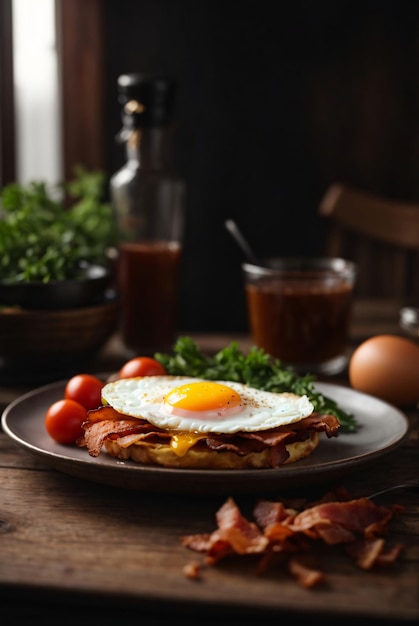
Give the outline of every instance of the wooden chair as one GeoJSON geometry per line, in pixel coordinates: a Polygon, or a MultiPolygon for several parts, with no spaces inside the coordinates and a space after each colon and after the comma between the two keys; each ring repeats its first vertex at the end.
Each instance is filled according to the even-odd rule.
{"type": "Polygon", "coordinates": [[[337,182],[329,187],[319,204],[319,214],[329,221],[326,238],[326,254],[332,256],[341,256],[356,261],[358,265],[358,275],[356,293],[360,298],[382,298],[399,300],[402,304],[419,304],[419,204],[398,201],[376,196],[337,182]]]}

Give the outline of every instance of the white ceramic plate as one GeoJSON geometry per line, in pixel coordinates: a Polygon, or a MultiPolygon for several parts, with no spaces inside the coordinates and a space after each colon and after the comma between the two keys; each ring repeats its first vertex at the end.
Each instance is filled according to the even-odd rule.
{"type": "Polygon", "coordinates": [[[400,445],[407,437],[409,426],[407,418],[401,411],[383,401],[348,388],[329,383],[315,383],[316,390],[336,401],[341,408],[354,415],[359,425],[358,432],[351,434],[340,433],[339,437],[329,439],[323,434],[318,448],[307,458],[292,464],[273,469],[215,470],[170,469],[146,466],[129,461],[119,461],[103,453],[97,458],[90,457],[86,449],[58,444],[51,439],[45,430],[44,423],[45,413],[50,405],[63,397],[65,382],[61,381],[41,387],[22,396],[11,403],[2,414],[2,428],[17,444],[55,469],[70,475],[96,482],[123,488],[150,491],[189,493],[249,493],[285,489],[337,480],[362,466],[374,462],[400,445]]]}

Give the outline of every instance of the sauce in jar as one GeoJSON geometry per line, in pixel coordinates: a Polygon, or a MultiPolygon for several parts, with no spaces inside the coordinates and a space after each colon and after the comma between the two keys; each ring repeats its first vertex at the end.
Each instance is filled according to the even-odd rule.
{"type": "Polygon", "coordinates": [[[347,360],[345,354],[352,310],[354,280],[352,271],[350,267],[341,272],[327,267],[328,261],[324,261],[325,267],[316,270],[305,268],[301,271],[297,267],[276,269],[253,266],[245,266],[245,286],[251,335],[255,345],[264,349],[267,353],[300,371],[316,373],[336,373],[342,369],[347,360]]]}
{"type": "Polygon", "coordinates": [[[124,344],[133,351],[151,352],[171,349],[176,334],[178,317],[178,301],[181,246],[178,242],[154,241],[150,242],[119,243],[118,278],[121,301],[121,328],[124,344]]]}
{"type": "Polygon", "coordinates": [[[303,285],[299,283],[298,285],[277,286],[270,284],[257,286],[251,285],[246,288],[251,320],[252,333],[258,346],[262,347],[270,354],[288,363],[311,363],[327,360],[341,354],[345,348],[348,329],[352,289],[344,285],[328,290],[303,285]]]}

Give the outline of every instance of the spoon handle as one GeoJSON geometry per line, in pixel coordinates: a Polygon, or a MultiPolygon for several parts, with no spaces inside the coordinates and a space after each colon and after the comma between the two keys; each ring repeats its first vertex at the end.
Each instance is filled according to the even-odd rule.
{"type": "Polygon", "coordinates": [[[388,493],[401,490],[415,490],[419,489],[419,478],[414,478],[416,479],[409,480],[404,483],[399,484],[387,487],[382,489],[367,496],[369,499],[373,499],[378,496],[388,493]]]}
{"type": "Polygon", "coordinates": [[[225,220],[225,228],[229,231],[249,262],[255,264],[259,264],[250,246],[239,229],[236,223],[231,219],[225,220]]]}

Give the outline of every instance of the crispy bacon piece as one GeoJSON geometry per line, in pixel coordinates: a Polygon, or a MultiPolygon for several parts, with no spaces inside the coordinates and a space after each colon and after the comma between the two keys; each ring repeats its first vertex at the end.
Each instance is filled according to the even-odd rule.
{"type": "Polygon", "coordinates": [[[395,562],[403,549],[403,544],[397,544],[385,552],[385,543],[383,538],[377,538],[375,539],[364,539],[353,542],[345,548],[347,552],[351,557],[355,559],[356,563],[361,569],[370,570],[377,564],[383,566],[395,562]]]}
{"type": "Polygon", "coordinates": [[[95,409],[89,410],[88,415],[88,423],[93,422],[98,422],[107,420],[111,420],[120,421],[122,417],[120,413],[119,413],[112,407],[108,405],[104,405],[95,409]]]}
{"type": "Polygon", "coordinates": [[[227,556],[256,554],[260,556],[257,572],[262,574],[269,566],[279,561],[284,564],[300,585],[308,588],[322,583],[325,579],[324,573],[308,564],[301,556],[321,541],[330,546],[342,544],[346,552],[360,569],[371,569],[376,565],[387,565],[396,561],[404,547],[400,544],[387,548],[383,536],[391,519],[405,509],[398,504],[389,508],[380,506],[365,498],[351,499],[347,490],[343,487],[327,494],[317,503],[311,505],[302,500],[291,501],[292,507],[284,501],[259,500],[253,508],[255,523],[244,518],[233,498],[229,497],[216,513],[217,528],[212,533],[184,536],[180,538],[182,544],[189,549],[206,554],[205,563],[212,566],[227,556]],[[333,500],[339,493],[343,501],[333,500]]]}
{"type": "Polygon", "coordinates": [[[254,506],[253,514],[259,526],[265,529],[277,523],[286,520],[291,515],[295,515],[296,511],[287,509],[283,501],[273,502],[261,500],[254,506]]]}
{"type": "Polygon", "coordinates": [[[292,428],[297,432],[303,429],[313,429],[319,432],[325,432],[328,438],[330,438],[338,435],[339,421],[334,415],[328,414],[322,414],[314,411],[312,414],[300,421],[292,424],[292,428]]]}
{"type": "Polygon", "coordinates": [[[288,570],[296,579],[301,586],[305,588],[310,588],[325,582],[325,577],[324,573],[316,569],[311,568],[306,565],[296,556],[289,557],[288,566],[288,570]]]}
{"type": "Polygon", "coordinates": [[[162,438],[164,441],[170,439],[170,434],[151,426],[147,421],[134,418],[129,419],[125,418],[121,420],[113,419],[95,422],[88,421],[83,424],[84,434],[77,442],[78,447],[87,447],[90,455],[96,458],[101,452],[105,439],[118,439],[118,443],[126,441],[126,437],[130,436],[129,444],[142,439],[154,437],[154,439],[162,438]]]}
{"type": "Polygon", "coordinates": [[[314,529],[322,536],[326,543],[333,543],[353,540],[355,533],[362,533],[366,538],[375,535],[382,531],[392,516],[392,510],[378,505],[366,498],[362,498],[346,502],[331,502],[318,505],[305,510],[297,515],[292,523],[293,530],[303,532],[307,529],[314,529]],[[350,535],[349,539],[343,539],[335,541],[329,541],[330,536],[327,532],[331,527],[344,529],[350,535]]]}
{"type": "Polygon", "coordinates": [[[241,554],[246,554],[262,552],[266,548],[268,541],[255,522],[249,522],[241,513],[235,502],[232,498],[228,498],[227,500],[216,513],[216,519],[218,526],[218,535],[220,539],[229,543],[234,552],[241,554]]]}
{"type": "Polygon", "coordinates": [[[184,546],[191,548],[198,551],[205,551],[207,555],[206,563],[213,564],[228,554],[243,554],[262,553],[267,547],[269,540],[254,522],[249,522],[242,514],[232,498],[229,498],[216,513],[216,518],[218,525],[217,530],[208,535],[188,536],[184,536],[181,540],[184,546]]]}
{"type": "Polygon", "coordinates": [[[199,579],[201,571],[201,565],[195,561],[191,561],[190,563],[186,564],[183,568],[183,574],[188,578],[192,580],[196,580],[199,579]]]}

